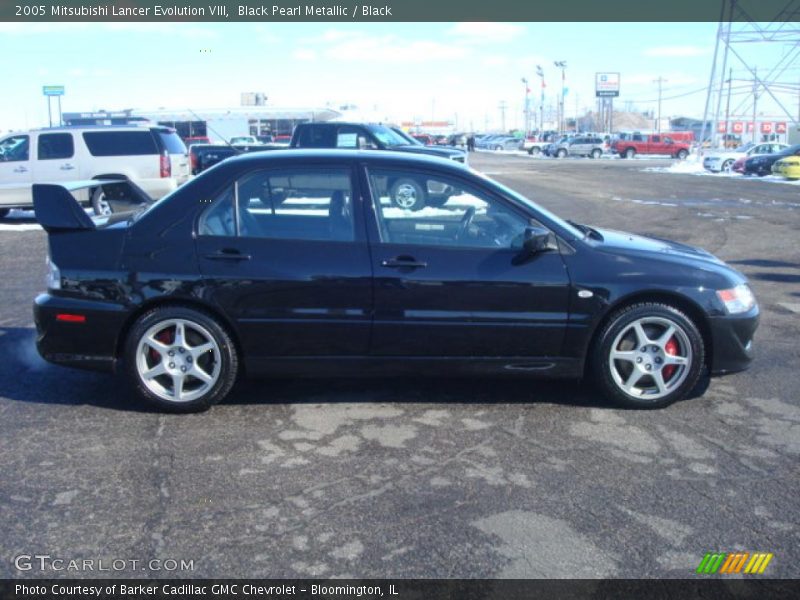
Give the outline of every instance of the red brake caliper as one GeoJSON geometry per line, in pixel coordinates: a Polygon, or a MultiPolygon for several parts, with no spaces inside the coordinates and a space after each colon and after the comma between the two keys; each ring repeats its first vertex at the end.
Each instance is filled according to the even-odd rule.
{"type": "MultiPolygon", "coordinates": [[[[169,345],[172,341],[172,335],[170,329],[166,329],[156,334],[155,339],[165,344],[169,345]]],[[[160,357],[159,353],[154,349],[150,347],[150,356],[153,361],[158,361],[160,357]]]]}
{"type": "MultiPolygon", "coordinates": [[[[665,353],[673,356],[677,355],[678,351],[678,343],[673,336],[665,345],[665,353]]],[[[665,381],[669,380],[675,372],[677,365],[670,364],[663,367],[663,377],[665,381]]]]}

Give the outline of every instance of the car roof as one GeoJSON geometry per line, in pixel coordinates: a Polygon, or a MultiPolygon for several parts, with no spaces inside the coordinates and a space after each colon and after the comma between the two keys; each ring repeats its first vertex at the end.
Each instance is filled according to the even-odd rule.
{"type": "Polygon", "coordinates": [[[330,161],[341,159],[351,160],[355,159],[398,164],[405,164],[412,166],[452,167],[457,170],[464,168],[463,164],[453,160],[427,154],[412,152],[403,152],[387,150],[318,149],[290,149],[258,151],[229,158],[223,161],[227,164],[258,163],[271,163],[304,159],[312,159],[330,161]]]}
{"type": "Polygon", "coordinates": [[[33,132],[46,133],[87,130],[96,131],[137,131],[156,130],[174,132],[175,130],[169,127],[161,125],[149,124],[143,125],[127,124],[113,125],[66,125],[51,127],[33,128],[15,133],[22,133],[33,132]]]}

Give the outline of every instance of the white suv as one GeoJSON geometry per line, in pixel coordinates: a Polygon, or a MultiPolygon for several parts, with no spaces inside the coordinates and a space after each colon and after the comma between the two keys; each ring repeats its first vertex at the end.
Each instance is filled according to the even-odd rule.
{"type": "MultiPolygon", "coordinates": [[[[159,199],[190,178],[191,174],[187,150],[182,140],[172,129],[158,126],[92,126],[74,127],[62,127],[32,130],[8,135],[0,140],[0,217],[5,216],[10,208],[32,208],[32,184],[103,179],[130,179],[154,199],[159,199]]],[[[97,214],[107,214],[110,210],[102,189],[81,190],[78,200],[91,204],[97,214]]]]}

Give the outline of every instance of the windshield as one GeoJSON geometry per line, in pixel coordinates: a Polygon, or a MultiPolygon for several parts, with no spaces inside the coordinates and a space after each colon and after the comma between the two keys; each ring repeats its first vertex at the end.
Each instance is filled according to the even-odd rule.
{"type": "Polygon", "coordinates": [[[786,156],[794,155],[800,153],[800,144],[796,145],[794,145],[787,148],[786,148],[778,153],[778,154],[786,156]]]}
{"type": "Polygon", "coordinates": [[[401,130],[396,128],[392,128],[393,131],[406,140],[407,144],[412,145],[424,145],[418,140],[401,130]]]}
{"type": "Polygon", "coordinates": [[[379,141],[384,145],[388,147],[399,146],[406,146],[410,143],[389,127],[381,126],[369,126],[368,128],[379,141]]]}

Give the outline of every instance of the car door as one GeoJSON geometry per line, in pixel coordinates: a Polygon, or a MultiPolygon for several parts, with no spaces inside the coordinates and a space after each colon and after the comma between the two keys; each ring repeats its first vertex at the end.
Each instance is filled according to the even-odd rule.
{"type": "Polygon", "coordinates": [[[537,254],[529,260],[519,261],[522,240],[531,218],[466,173],[461,177],[430,170],[414,170],[367,165],[364,177],[372,200],[369,230],[374,274],[374,321],[370,354],[378,356],[485,357],[538,357],[559,355],[568,316],[568,274],[558,251],[537,254]],[[409,211],[398,206],[390,194],[403,187],[413,188],[425,197],[426,207],[409,211]]]}
{"type": "Polygon", "coordinates": [[[30,155],[30,135],[12,135],[0,141],[0,206],[30,206],[32,202],[31,188],[32,178],[30,155]]]}
{"type": "Polygon", "coordinates": [[[285,167],[255,170],[243,173],[225,187],[198,218],[196,244],[199,262],[209,300],[237,323],[245,355],[257,362],[276,357],[365,355],[367,351],[372,310],[371,267],[361,212],[355,209],[359,198],[353,179],[353,168],[346,163],[316,165],[293,163],[285,167]]]}
{"type": "Polygon", "coordinates": [[[56,132],[52,133],[40,133],[35,136],[35,153],[36,160],[32,161],[33,180],[38,183],[72,181],[80,179],[80,174],[75,156],[75,144],[72,132],[56,132]]]}

